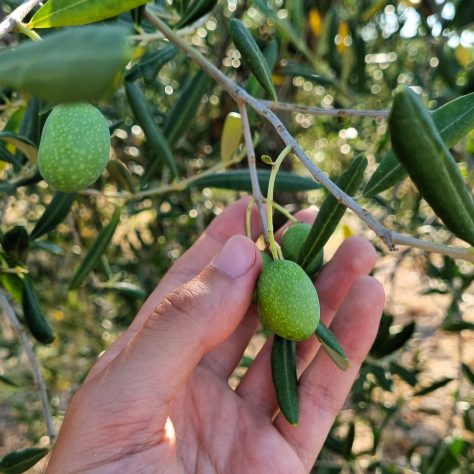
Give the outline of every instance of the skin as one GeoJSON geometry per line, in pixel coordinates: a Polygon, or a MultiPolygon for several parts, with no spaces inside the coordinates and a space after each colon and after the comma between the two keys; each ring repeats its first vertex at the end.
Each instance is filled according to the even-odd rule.
{"type": "MultiPolygon", "coordinates": [[[[346,373],[338,369],[321,348],[315,337],[298,344],[297,357],[299,377],[300,423],[296,427],[289,425],[278,411],[270,371],[271,338],[267,341],[236,389],[229,388],[228,380],[258,326],[257,310],[250,303],[261,266],[261,257],[255,244],[244,236],[247,200],[243,199],[228,208],[214,220],[197,242],[174,264],[147,300],[129,328],[98,361],[71,402],[48,466],[47,473],[112,473],[123,472],[146,473],[304,473],[309,472],[344,401],[375,336],[384,302],[384,293],[379,281],[367,276],[374,264],[376,255],[370,243],[361,238],[348,238],[319,275],[315,283],[319,294],[323,321],[335,332],[352,363],[346,373]]],[[[256,211],[252,216],[252,228],[257,236],[260,232],[256,211]]],[[[303,212],[297,216],[300,220],[312,222],[314,214],[303,212]]]]}

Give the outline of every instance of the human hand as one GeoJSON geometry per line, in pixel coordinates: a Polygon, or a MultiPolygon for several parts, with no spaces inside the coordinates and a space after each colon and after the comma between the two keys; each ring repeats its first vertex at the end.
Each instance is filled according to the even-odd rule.
{"type": "MultiPolygon", "coordinates": [[[[267,341],[235,390],[229,387],[228,380],[258,326],[257,310],[250,302],[261,267],[260,255],[254,243],[245,237],[245,210],[248,202],[245,198],[231,206],[215,219],[201,237],[171,268],[144,304],[131,326],[98,361],[71,402],[48,466],[48,473],[154,473],[158,472],[241,473],[302,473],[309,472],[344,401],[375,336],[384,302],[383,289],[378,281],[368,276],[376,257],[373,247],[363,238],[348,238],[316,279],[322,319],[338,337],[352,366],[345,372],[340,371],[323,351],[315,336],[297,345],[297,362],[299,377],[300,423],[292,427],[277,410],[278,406],[272,383],[270,365],[271,340],[267,341]]],[[[259,232],[258,216],[252,213],[252,228],[259,232]]],[[[302,212],[299,220],[308,220],[308,213],[302,212]]]]}

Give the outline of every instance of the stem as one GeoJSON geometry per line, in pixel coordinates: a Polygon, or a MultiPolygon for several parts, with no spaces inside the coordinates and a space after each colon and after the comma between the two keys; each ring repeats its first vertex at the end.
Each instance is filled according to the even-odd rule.
{"type": "Polygon", "coordinates": [[[288,211],[282,206],[279,204],[275,202],[272,203],[274,209],[279,212],[283,215],[289,220],[295,223],[297,223],[299,222],[297,218],[296,218],[288,211]]]}
{"type": "Polygon", "coordinates": [[[281,164],[284,158],[291,152],[292,148],[291,146],[287,146],[280,154],[277,159],[273,164],[269,180],[267,198],[267,212],[268,232],[268,236],[269,246],[273,259],[277,260],[281,258],[281,254],[279,253],[277,244],[275,240],[273,224],[273,218],[272,214],[273,208],[273,197],[275,180],[281,164]]]}
{"type": "Polygon", "coordinates": [[[0,38],[4,37],[7,34],[16,28],[18,24],[22,22],[23,20],[36,6],[40,4],[42,0],[27,0],[21,5],[12,12],[4,21],[0,23],[0,38]]]}
{"type": "Polygon", "coordinates": [[[25,35],[34,41],[41,41],[42,39],[36,32],[28,28],[24,23],[20,22],[18,22],[16,26],[16,30],[21,33],[25,35]]]}
{"type": "Polygon", "coordinates": [[[460,259],[474,263],[474,247],[465,248],[458,248],[432,242],[420,240],[413,237],[403,235],[392,231],[392,239],[394,244],[397,244],[421,249],[426,251],[438,253],[449,256],[455,259],[460,259]]]}
{"type": "Polygon", "coordinates": [[[19,321],[13,309],[4,293],[0,291],[0,306],[2,306],[10,322],[17,334],[30,362],[35,382],[38,388],[47,429],[51,445],[55,441],[56,434],[52,419],[46,385],[42,376],[39,364],[33,350],[27,335],[19,321]]]}
{"type": "Polygon", "coordinates": [[[378,117],[387,118],[389,111],[385,110],[366,110],[344,109],[329,109],[317,107],[304,106],[291,103],[279,102],[275,102],[264,100],[258,100],[262,105],[273,111],[285,111],[298,112],[321,116],[344,117],[378,117]]]}
{"type": "Polygon", "coordinates": [[[256,159],[248,116],[246,107],[244,103],[238,103],[239,109],[241,116],[242,127],[243,131],[248,160],[248,164],[252,188],[252,193],[255,199],[258,208],[264,237],[266,241],[268,223],[265,212],[264,198],[259,185],[256,163],[256,159]]]}

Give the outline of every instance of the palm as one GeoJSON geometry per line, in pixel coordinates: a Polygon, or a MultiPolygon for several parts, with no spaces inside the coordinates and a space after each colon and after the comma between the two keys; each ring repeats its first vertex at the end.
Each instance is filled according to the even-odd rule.
{"type": "Polygon", "coordinates": [[[206,367],[198,367],[187,385],[177,399],[171,410],[170,417],[175,427],[178,448],[176,455],[178,464],[183,472],[271,472],[292,473],[305,472],[304,466],[295,452],[278,431],[267,414],[236,394],[226,382],[206,367]],[[179,440],[190,440],[180,444],[179,440]]]}

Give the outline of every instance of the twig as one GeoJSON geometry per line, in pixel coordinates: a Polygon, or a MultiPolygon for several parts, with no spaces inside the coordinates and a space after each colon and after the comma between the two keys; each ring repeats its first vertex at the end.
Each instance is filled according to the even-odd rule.
{"type": "Polygon", "coordinates": [[[264,237],[267,242],[268,230],[268,224],[266,216],[266,210],[264,202],[264,197],[261,191],[258,179],[258,175],[256,165],[256,157],[252,139],[251,130],[246,107],[244,103],[238,103],[240,114],[241,114],[242,126],[247,154],[250,177],[252,186],[252,190],[259,212],[264,237]]]}
{"type": "Polygon", "coordinates": [[[386,118],[389,112],[386,110],[367,110],[345,109],[337,109],[314,107],[282,102],[275,102],[264,100],[258,100],[261,104],[274,111],[282,111],[299,112],[313,115],[337,117],[372,117],[377,118],[379,117],[386,118]]]}
{"type": "Polygon", "coordinates": [[[21,5],[12,12],[4,21],[0,23],[0,38],[1,38],[13,30],[17,27],[18,23],[22,22],[23,20],[42,0],[27,0],[21,5]]]}
{"type": "Polygon", "coordinates": [[[209,75],[225,89],[238,104],[245,102],[261,115],[267,119],[287,146],[291,145],[295,154],[316,180],[324,187],[342,204],[349,208],[375,232],[385,243],[390,250],[395,250],[391,237],[391,232],[387,229],[354,200],[335,185],[309,158],[297,142],[291,135],[278,117],[265,105],[250,95],[242,88],[236,84],[210,62],[199,52],[190,46],[163,22],[145,9],[145,15],[148,20],[169,39],[181,49],[209,75]]]}
{"type": "Polygon", "coordinates": [[[40,367],[26,333],[20,323],[13,309],[4,293],[0,291],[0,306],[2,306],[11,324],[15,330],[18,336],[30,362],[35,382],[38,388],[47,429],[51,444],[53,444],[56,436],[56,432],[53,424],[52,419],[46,385],[40,371],[40,367]]]}
{"type": "Polygon", "coordinates": [[[392,240],[394,244],[397,244],[421,249],[426,251],[439,253],[456,259],[460,259],[474,263],[474,248],[458,247],[452,247],[442,244],[420,240],[410,236],[406,236],[393,231],[392,232],[392,240]]]}

